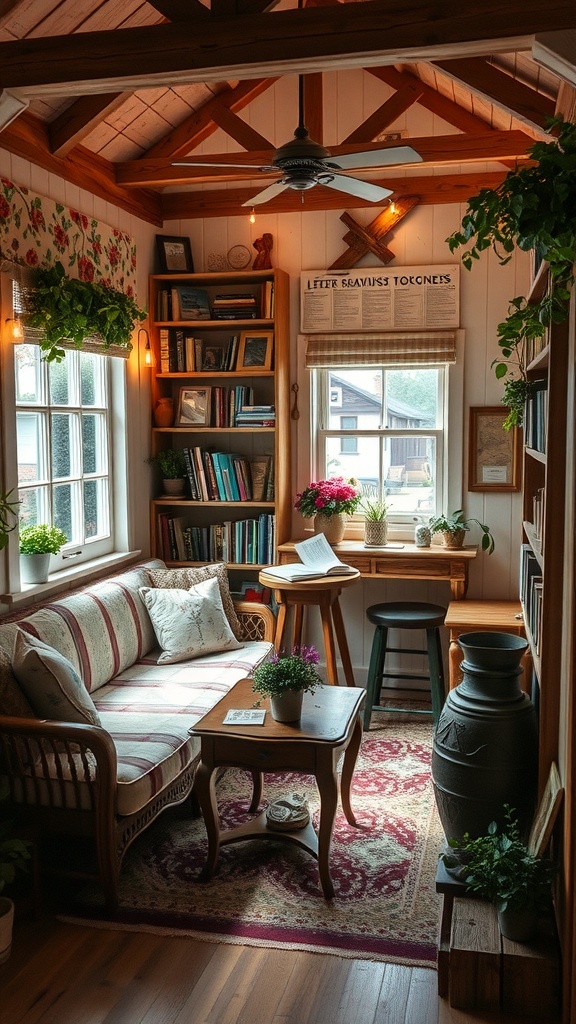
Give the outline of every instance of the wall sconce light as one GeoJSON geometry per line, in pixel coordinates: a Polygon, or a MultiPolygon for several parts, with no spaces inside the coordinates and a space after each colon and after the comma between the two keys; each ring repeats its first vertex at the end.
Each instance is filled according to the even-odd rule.
{"type": "Polygon", "coordinates": [[[251,222],[253,225],[256,221],[256,217],[255,212],[253,206],[249,217],[250,224],[251,222]]]}
{"type": "Polygon", "coordinates": [[[393,200],[389,200],[389,207],[391,214],[396,214],[397,210],[396,206],[393,200]]]}
{"type": "Polygon", "coordinates": [[[23,342],[24,337],[24,331],[20,319],[16,317],[7,317],[5,321],[7,336],[9,340],[15,343],[23,342]]]}
{"type": "Polygon", "coordinates": [[[146,342],[144,352],[144,365],[147,367],[154,367],[154,359],[152,350],[150,344],[149,332],[144,328],[140,328],[138,332],[138,342],[140,345],[140,338],[141,334],[145,334],[146,342]]]}

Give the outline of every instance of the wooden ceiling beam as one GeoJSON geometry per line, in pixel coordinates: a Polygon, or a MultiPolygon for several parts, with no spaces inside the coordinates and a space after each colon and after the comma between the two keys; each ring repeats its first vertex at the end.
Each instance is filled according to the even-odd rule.
{"type": "Polygon", "coordinates": [[[74,146],[78,145],[90,134],[94,127],[115,111],[129,98],[130,94],[124,93],[116,93],[82,97],[76,101],[48,125],[48,131],[51,152],[57,156],[62,157],[66,156],[74,146]]]}
{"type": "Polygon", "coordinates": [[[26,111],[1,133],[1,143],[3,148],[100,197],[135,216],[158,226],[162,226],[160,195],[141,189],[127,190],[118,186],[115,179],[115,169],[113,164],[81,146],[75,147],[65,159],[50,153],[47,125],[26,111]]]}
{"type": "Polygon", "coordinates": [[[152,7],[171,22],[185,23],[190,22],[196,19],[206,19],[210,18],[211,12],[198,0],[147,0],[152,7]]]}
{"type": "Polygon", "coordinates": [[[212,114],[213,121],[241,146],[247,150],[272,147],[272,144],[223,104],[216,104],[213,109],[212,114]]]}
{"type": "Polygon", "coordinates": [[[241,82],[234,88],[229,87],[208,101],[150,148],[146,154],[146,158],[158,158],[175,159],[188,154],[215,131],[217,126],[213,118],[214,109],[224,107],[236,112],[244,108],[255,98],[271,87],[277,79],[272,77],[264,79],[253,79],[241,82]]]}
{"type": "MultiPolygon", "coordinates": [[[[125,187],[158,187],[177,184],[254,178],[258,176],[258,168],[270,166],[274,150],[267,149],[258,152],[210,154],[201,156],[203,160],[226,164],[253,164],[249,170],[205,167],[173,167],[169,161],[145,159],[130,161],[117,165],[117,183],[125,187]]],[[[409,144],[422,156],[424,164],[446,164],[526,158],[527,149],[533,145],[533,140],[522,132],[494,132],[489,135],[476,136],[460,135],[439,136],[410,139],[409,144]]],[[[357,147],[348,143],[331,147],[330,152],[336,158],[341,155],[357,151],[357,147]]],[[[365,144],[364,151],[396,148],[398,143],[394,141],[365,144]]],[[[411,168],[422,165],[409,164],[411,168]]]]}
{"type": "Polygon", "coordinates": [[[388,0],[367,0],[363,2],[276,11],[267,16],[256,15],[139,27],[123,30],[87,32],[49,37],[33,37],[0,43],[0,88],[21,88],[34,97],[67,95],[71,82],[81,92],[116,92],[154,85],[172,85],[367,66],[378,66],[405,61],[437,60],[530,48],[533,35],[553,24],[558,31],[576,28],[576,6],[572,0],[549,0],[544,9],[540,0],[508,0],[505,6],[496,0],[469,0],[468,4],[439,6],[435,0],[417,0],[400,10],[388,0]]]}
{"type": "Polygon", "coordinates": [[[470,113],[420,80],[415,72],[407,71],[399,71],[391,66],[376,68],[366,68],[367,71],[398,91],[407,83],[415,79],[423,88],[418,100],[419,104],[463,132],[472,134],[491,133],[493,129],[480,118],[470,113]]]}
{"type": "Polygon", "coordinates": [[[372,141],[420,98],[424,91],[415,80],[407,83],[386,101],[369,117],[342,142],[352,144],[363,143],[372,141]]]}
{"type": "Polygon", "coordinates": [[[22,1],[23,0],[0,0],[0,19],[7,17],[22,1]]]}
{"type": "MultiPolygon", "coordinates": [[[[478,173],[458,175],[421,177],[406,179],[393,183],[395,189],[394,196],[398,198],[409,195],[417,196],[420,205],[440,205],[448,203],[465,203],[482,188],[496,188],[503,180],[507,171],[482,174],[478,173]]],[[[244,216],[246,212],[242,207],[244,203],[248,203],[255,193],[254,187],[241,189],[205,191],[165,194],[162,198],[162,212],[165,220],[215,218],[244,216]]],[[[262,213],[270,214],[300,212],[315,212],[324,210],[369,208],[374,209],[379,206],[318,185],[306,192],[297,192],[287,189],[260,209],[262,213]]],[[[384,179],[379,183],[389,188],[392,184],[389,179],[384,179]]]]}
{"type": "Polygon", "coordinates": [[[553,100],[520,82],[482,58],[469,58],[444,61],[435,61],[434,65],[450,78],[463,84],[472,91],[532,128],[545,129],[549,118],[554,117],[555,105],[553,100]]]}

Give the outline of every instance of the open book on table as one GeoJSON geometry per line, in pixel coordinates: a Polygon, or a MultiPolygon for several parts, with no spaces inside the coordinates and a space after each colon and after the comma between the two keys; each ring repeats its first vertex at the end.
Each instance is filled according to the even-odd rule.
{"type": "Polygon", "coordinates": [[[265,572],[270,575],[291,582],[301,580],[320,578],[326,576],[352,575],[356,572],[354,568],[342,562],[335,554],[323,534],[318,534],[306,540],[295,544],[295,549],[302,562],[298,563],[266,567],[265,572]]]}

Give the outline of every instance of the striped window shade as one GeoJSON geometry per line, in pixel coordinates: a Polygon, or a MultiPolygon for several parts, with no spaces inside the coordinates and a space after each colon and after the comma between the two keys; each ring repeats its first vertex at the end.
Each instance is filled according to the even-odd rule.
{"type": "Polygon", "coordinates": [[[306,347],[306,367],[311,368],[331,368],[357,366],[370,366],[431,365],[456,363],[456,330],[439,331],[388,332],[382,335],[362,333],[338,333],[305,335],[306,347]]]}
{"type": "MultiPolygon", "coordinates": [[[[30,293],[30,288],[26,282],[26,268],[16,269],[12,282],[12,294],[13,316],[21,321],[23,332],[22,344],[40,345],[43,336],[41,329],[31,327],[26,323],[27,303],[27,297],[30,293]]],[[[63,340],[58,343],[58,347],[65,349],[126,359],[129,358],[131,349],[127,346],[114,345],[106,346],[104,339],[101,335],[95,335],[87,336],[79,347],[73,340],[63,340]]]]}

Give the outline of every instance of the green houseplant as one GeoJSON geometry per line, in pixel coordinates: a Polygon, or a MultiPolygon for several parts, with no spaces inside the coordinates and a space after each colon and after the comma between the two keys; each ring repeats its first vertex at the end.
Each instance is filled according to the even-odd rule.
{"type": "Polygon", "coordinates": [[[494,551],[495,543],[489,527],[476,519],[465,517],[463,510],[457,510],[447,515],[443,514],[430,518],[429,527],[432,534],[440,533],[443,538],[444,545],[448,547],[461,547],[463,543],[465,532],[469,530],[471,524],[476,523],[482,531],[481,548],[490,554],[494,551]]]}
{"type": "Polygon", "coordinates": [[[551,860],[536,857],[521,839],[518,824],[509,805],[505,805],[503,823],[500,828],[495,820],[488,825],[487,834],[473,838],[466,832],[462,840],[450,839],[448,844],[456,852],[441,855],[448,869],[456,869],[470,891],[491,902],[497,910],[501,932],[505,937],[519,941],[528,940],[535,930],[539,912],[546,909],[551,897],[551,886],[554,869],[551,860]]]}
{"type": "Polygon", "coordinates": [[[34,272],[33,286],[28,293],[25,319],[28,326],[41,330],[42,336],[39,343],[47,361],[61,361],[65,351],[59,347],[64,340],[70,340],[80,347],[85,338],[96,335],[101,336],[105,348],[115,345],[132,348],[130,339],[136,323],[146,318],[146,312],[141,310],[131,296],[101,283],[69,278],[60,261],[50,266],[37,268],[34,272]]]}
{"type": "Polygon", "coordinates": [[[537,141],[527,152],[534,164],[511,171],[496,189],[483,189],[470,200],[460,228],[447,239],[451,252],[462,246],[467,246],[462,256],[463,265],[470,270],[482,251],[491,247],[502,265],[509,261],[515,248],[525,251],[534,251],[536,258],[549,263],[550,287],[537,301],[529,304],[523,295],[510,300],[508,317],[498,326],[498,341],[502,355],[493,361],[496,377],[504,382],[503,403],[511,408],[504,427],[521,426],[525,399],[530,389],[526,371],[526,344],[544,335],[549,324],[563,322],[568,316],[568,301],[574,281],[573,267],[576,260],[576,125],[556,117],[550,121],[549,130],[554,136],[549,143],[537,141]]]}
{"type": "Polygon", "coordinates": [[[20,565],[22,581],[26,583],[35,584],[46,582],[48,578],[50,556],[59,552],[63,545],[67,543],[68,539],[64,531],[57,527],[45,523],[27,526],[22,528],[19,535],[20,565]]]}
{"type": "Polygon", "coordinates": [[[14,491],[0,494],[0,551],[7,546],[9,538],[9,533],[15,529],[17,522],[17,506],[21,503],[17,500],[10,500],[14,491]]]}
{"type": "Polygon", "coordinates": [[[303,694],[308,691],[312,692],[323,682],[316,668],[319,658],[317,650],[311,646],[302,645],[294,648],[291,654],[282,656],[275,654],[272,659],[259,666],[253,673],[253,691],[264,697],[270,697],[272,717],[278,721],[293,721],[299,719],[301,713],[303,694]]]}
{"type": "Polygon", "coordinates": [[[178,449],[168,448],[160,451],[155,455],[148,459],[147,462],[158,467],[162,476],[164,492],[172,495],[184,493],[184,489],[186,472],[186,464],[183,451],[178,449]]]}

